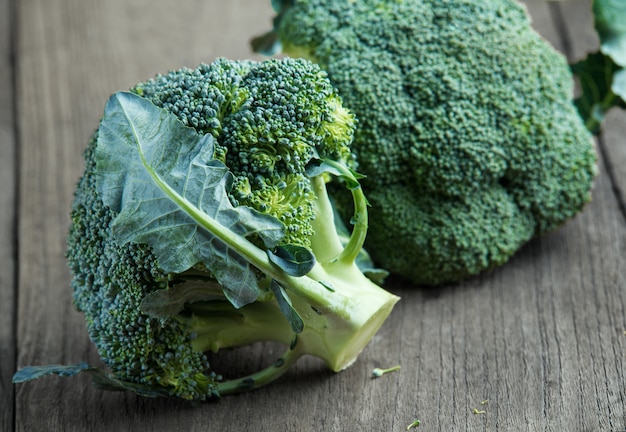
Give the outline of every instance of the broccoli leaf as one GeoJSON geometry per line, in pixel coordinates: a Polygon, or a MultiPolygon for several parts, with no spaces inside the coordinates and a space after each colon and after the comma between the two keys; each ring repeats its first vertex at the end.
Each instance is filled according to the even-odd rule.
{"type": "Polygon", "coordinates": [[[587,55],[585,59],[572,65],[572,72],[578,77],[581,89],[581,95],[574,101],[588,129],[595,134],[599,133],[600,126],[606,114],[612,107],[619,106],[624,107],[624,103],[626,91],[618,79],[620,72],[620,67],[609,57],[600,52],[587,55]]]}
{"type": "Polygon", "coordinates": [[[202,301],[223,300],[223,296],[220,295],[222,290],[220,286],[215,282],[199,281],[192,281],[179,284],[167,289],[162,289],[151,292],[144,297],[141,304],[141,310],[148,315],[157,318],[167,318],[175,316],[184,310],[186,304],[202,301]]]}
{"type": "Polygon", "coordinates": [[[284,10],[291,6],[293,6],[294,2],[294,0],[271,0],[271,3],[273,8],[275,12],[280,13],[284,10]]]}
{"type": "Polygon", "coordinates": [[[269,260],[272,262],[291,276],[304,276],[312,270],[316,262],[315,255],[308,249],[304,247],[295,245],[285,245],[277,247],[274,251],[267,251],[269,260]]]}
{"type": "Polygon", "coordinates": [[[274,29],[264,34],[254,38],[251,41],[251,46],[254,52],[269,56],[277,54],[282,50],[282,45],[275,30],[280,24],[287,10],[294,5],[295,1],[293,0],[271,0],[272,7],[277,14],[273,21],[273,27],[274,29]]]}
{"type": "Polygon", "coordinates": [[[120,243],[132,242],[149,245],[157,257],[160,266],[165,272],[181,273],[202,262],[223,287],[225,295],[236,308],[257,300],[259,292],[255,270],[247,258],[234,249],[248,238],[260,238],[267,248],[274,248],[284,234],[284,227],[277,219],[257,212],[247,207],[233,207],[227,196],[233,177],[225,166],[213,158],[213,138],[209,135],[200,136],[193,129],[185,127],[174,115],[153,105],[150,101],[131,93],[121,92],[113,95],[109,100],[101,123],[95,155],[99,192],[105,204],[119,213],[112,225],[113,232],[120,243]]]}
{"type": "Polygon", "coordinates": [[[279,285],[276,281],[272,281],[270,285],[271,289],[274,294],[280,309],[283,314],[287,319],[292,329],[296,334],[301,333],[304,329],[304,323],[300,315],[294,308],[291,301],[283,287],[279,285]]]}
{"type": "Polygon", "coordinates": [[[331,174],[339,178],[345,182],[348,189],[352,190],[356,188],[360,188],[359,180],[366,177],[365,176],[330,159],[315,159],[306,168],[307,176],[312,177],[318,176],[326,173],[331,174]]]}
{"type": "Polygon", "coordinates": [[[28,366],[21,369],[15,373],[12,379],[13,383],[21,383],[36,379],[50,375],[55,375],[65,377],[70,377],[90,368],[89,364],[83,363],[75,365],[57,365],[35,366],[28,366]]]}
{"type": "Polygon", "coordinates": [[[622,0],[594,0],[593,5],[593,11],[596,30],[601,40],[601,52],[610,57],[619,66],[626,67],[626,2],[622,0]]]}
{"type": "Polygon", "coordinates": [[[278,36],[276,32],[270,31],[260,36],[256,37],[251,40],[251,45],[254,52],[269,56],[275,55],[280,52],[281,48],[281,44],[278,40],[278,36]]]}
{"type": "Polygon", "coordinates": [[[621,104],[623,108],[626,108],[626,69],[622,69],[614,74],[613,79],[612,87],[611,88],[614,93],[621,98],[621,104]]]}
{"type": "Polygon", "coordinates": [[[90,366],[86,362],[74,365],[57,365],[31,366],[25,367],[14,374],[13,379],[13,383],[21,383],[51,375],[55,375],[63,377],[70,377],[83,372],[90,374],[95,387],[106,390],[121,391],[130,391],[146,397],[154,397],[171,396],[166,390],[145,386],[140,384],[123,381],[116,378],[112,375],[98,368],[90,366]]]}
{"type": "Polygon", "coordinates": [[[626,79],[624,69],[626,65],[626,2],[619,0],[595,0],[593,4],[594,24],[600,40],[600,51],[588,55],[585,59],[572,65],[572,72],[579,78],[582,94],[574,101],[588,129],[595,134],[599,133],[601,124],[607,112],[614,107],[626,108],[626,79]]]}

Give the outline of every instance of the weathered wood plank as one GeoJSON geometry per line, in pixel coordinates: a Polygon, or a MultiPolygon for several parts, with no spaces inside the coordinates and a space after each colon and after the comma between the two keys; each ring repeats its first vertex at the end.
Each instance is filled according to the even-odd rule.
{"type": "Polygon", "coordinates": [[[544,0],[524,0],[519,3],[523,3],[526,7],[530,17],[533,28],[545,39],[558,50],[563,51],[562,38],[559,32],[560,30],[555,23],[553,15],[551,11],[552,6],[551,2],[544,0]]]}
{"type": "MultiPolygon", "coordinates": [[[[307,358],[282,380],[262,390],[194,407],[175,401],[146,399],[94,390],[83,377],[70,380],[51,378],[19,386],[16,393],[16,430],[106,431],[111,430],[332,431],[357,430],[403,431],[414,418],[421,418],[423,430],[617,430],[626,426],[624,383],[626,336],[623,251],[626,230],[603,164],[591,204],[580,216],[560,230],[530,243],[505,267],[455,287],[421,291],[392,280],[389,287],[404,297],[392,316],[352,368],[338,375],[325,372],[318,361],[307,358]],[[403,370],[374,381],[369,377],[372,367],[401,364],[403,370]],[[486,414],[472,414],[475,407],[486,414]]],[[[268,28],[270,16],[269,1],[237,0],[214,2],[28,0],[19,2],[19,109],[21,166],[20,243],[19,365],[97,361],[87,337],[82,317],[70,307],[69,277],[63,256],[68,209],[74,184],[82,168],[80,154],[109,94],[165,70],[211,60],[214,56],[248,57],[247,38],[268,28]]],[[[260,346],[215,361],[234,372],[252,371],[279,355],[277,347],[260,355],[260,346]]],[[[559,33],[546,5],[534,0],[528,3],[536,28],[558,47],[559,33]]],[[[577,8],[580,2],[569,0],[568,7],[577,8]]]]}
{"type": "MultiPolygon", "coordinates": [[[[95,48],[89,45],[89,33],[78,8],[72,13],[72,4],[47,4],[51,7],[40,7],[35,1],[18,2],[18,85],[17,89],[18,107],[17,120],[20,127],[20,193],[19,256],[18,365],[73,362],[87,356],[88,348],[81,318],[71,307],[66,266],[64,258],[65,246],[64,236],[69,223],[68,211],[85,138],[96,122],[87,116],[93,112],[85,88],[91,85],[81,66],[83,51],[95,48]]],[[[59,426],[60,412],[55,401],[70,402],[81,395],[80,389],[70,398],[64,397],[73,391],[61,381],[60,386],[33,385],[16,387],[16,426],[18,430],[62,430],[66,426],[59,426]],[[33,393],[41,397],[38,408],[34,407],[36,399],[29,398],[33,393]],[[23,416],[34,415],[34,419],[24,421],[23,416]]],[[[98,89],[101,81],[94,79],[93,84],[98,89]]]]}
{"type": "Polygon", "coordinates": [[[12,48],[13,36],[12,32],[13,4],[12,0],[0,0],[0,430],[7,431],[13,430],[14,416],[14,393],[11,378],[14,371],[16,350],[15,339],[15,326],[16,314],[15,310],[16,280],[16,257],[15,224],[17,216],[17,210],[15,206],[15,194],[17,170],[15,162],[16,143],[14,117],[13,68],[12,48]]]}
{"type": "Polygon", "coordinates": [[[600,138],[600,148],[607,161],[607,169],[612,181],[613,190],[618,201],[624,218],[626,219],[626,111],[618,109],[613,109],[607,116],[605,120],[600,138]]]}

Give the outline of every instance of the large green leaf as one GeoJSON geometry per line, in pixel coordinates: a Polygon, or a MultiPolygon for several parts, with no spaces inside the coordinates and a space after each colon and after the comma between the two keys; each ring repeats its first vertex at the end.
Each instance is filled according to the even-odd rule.
{"type": "Polygon", "coordinates": [[[248,260],[236,248],[248,238],[260,238],[268,249],[275,247],[284,234],[284,227],[278,220],[245,207],[233,207],[227,195],[233,177],[224,165],[213,158],[213,138],[209,135],[200,136],[194,129],[186,127],[172,114],[157,107],[146,99],[131,93],[121,92],[113,95],[108,101],[100,127],[95,156],[98,191],[105,204],[118,213],[112,227],[114,235],[120,243],[134,242],[149,245],[157,257],[159,265],[165,272],[180,273],[202,262],[223,287],[225,295],[236,308],[255,301],[259,292],[255,270],[248,260]]]}

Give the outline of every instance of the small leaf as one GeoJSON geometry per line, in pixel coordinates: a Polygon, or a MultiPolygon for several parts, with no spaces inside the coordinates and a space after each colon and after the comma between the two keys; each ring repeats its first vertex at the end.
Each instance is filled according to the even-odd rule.
{"type": "Polygon", "coordinates": [[[308,249],[302,246],[288,245],[276,247],[273,251],[267,251],[268,257],[273,263],[287,273],[288,275],[298,277],[306,275],[312,270],[316,263],[315,255],[308,249]]]}
{"type": "Polygon", "coordinates": [[[595,22],[595,27],[601,42],[601,51],[612,59],[617,64],[626,68],[626,1],[622,0],[593,0],[593,11],[595,22]]]}
{"type": "Polygon", "coordinates": [[[71,377],[83,371],[92,368],[88,364],[84,363],[73,365],[56,365],[34,366],[28,366],[21,369],[14,374],[13,379],[13,383],[22,383],[50,375],[56,375],[66,377],[71,377]]]}
{"type": "Polygon", "coordinates": [[[346,187],[351,190],[360,187],[358,180],[366,177],[362,174],[358,173],[342,164],[332,160],[326,159],[314,159],[306,166],[306,175],[309,177],[315,177],[327,173],[342,179],[346,183],[346,187]]]}
{"type": "Polygon", "coordinates": [[[285,10],[294,5],[294,0],[271,0],[271,4],[273,8],[274,11],[279,14],[284,12],[285,10]]]}
{"type": "Polygon", "coordinates": [[[620,97],[621,103],[622,108],[626,108],[626,69],[622,69],[613,75],[613,81],[611,89],[616,95],[620,97]]]}
{"type": "Polygon", "coordinates": [[[315,177],[327,173],[337,176],[339,176],[342,174],[337,169],[327,164],[321,159],[312,159],[306,167],[306,175],[309,177],[315,177]]]}
{"type": "Polygon", "coordinates": [[[281,52],[282,48],[281,44],[275,31],[270,31],[262,35],[256,37],[251,40],[251,45],[253,52],[268,56],[272,56],[280,52],[281,52]]]}
{"type": "MultiPolygon", "coordinates": [[[[575,101],[576,106],[588,129],[595,134],[599,133],[600,126],[606,114],[612,107],[623,105],[624,101],[613,91],[615,78],[620,76],[620,67],[609,57],[601,53],[594,53],[589,55],[583,60],[571,66],[572,72],[578,77],[581,88],[581,94],[575,101]]],[[[620,90],[618,81],[617,91],[620,90]]]]}
{"type": "Polygon", "coordinates": [[[187,303],[193,303],[201,301],[222,300],[224,299],[221,286],[215,281],[199,281],[195,280],[176,285],[167,289],[161,289],[147,294],[143,299],[141,305],[141,310],[148,315],[157,318],[167,318],[175,316],[182,311],[187,303]]]}
{"type": "Polygon", "coordinates": [[[122,381],[116,378],[112,375],[98,368],[93,367],[84,362],[76,365],[61,365],[29,366],[24,368],[15,373],[13,377],[13,383],[21,383],[51,375],[55,375],[63,377],[70,377],[82,372],[88,373],[92,377],[92,381],[96,388],[107,390],[122,391],[130,391],[145,397],[166,397],[171,396],[169,392],[164,389],[157,389],[148,387],[140,384],[122,381]]]}
{"type": "Polygon", "coordinates": [[[287,319],[294,333],[301,333],[305,327],[302,319],[298,312],[293,308],[292,303],[286,292],[275,280],[270,284],[272,292],[273,292],[277,300],[280,309],[287,319]]]}
{"type": "Polygon", "coordinates": [[[336,290],[332,284],[332,283],[323,280],[319,280],[318,283],[324,287],[326,289],[331,292],[336,292],[336,290]]]}
{"type": "Polygon", "coordinates": [[[285,17],[286,12],[293,6],[294,6],[295,0],[271,0],[272,7],[276,13],[276,15],[273,19],[273,28],[268,32],[259,36],[255,37],[251,40],[251,47],[253,51],[267,56],[271,56],[280,53],[282,50],[282,44],[278,35],[278,31],[282,21],[285,17]]]}

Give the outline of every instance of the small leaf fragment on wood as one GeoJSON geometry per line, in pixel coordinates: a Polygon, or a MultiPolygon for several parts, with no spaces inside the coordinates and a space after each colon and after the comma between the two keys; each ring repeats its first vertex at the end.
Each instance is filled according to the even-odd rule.
{"type": "Polygon", "coordinates": [[[395,365],[397,366],[391,367],[386,369],[378,368],[373,369],[372,373],[372,377],[374,378],[378,378],[388,373],[400,370],[401,366],[399,365],[395,365]]]}
{"type": "Polygon", "coordinates": [[[421,423],[420,420],[416,419],[412,422],[412,423],[408,425],[406,430],[410,430],[410,429],[418,427],[421,423]]]}

